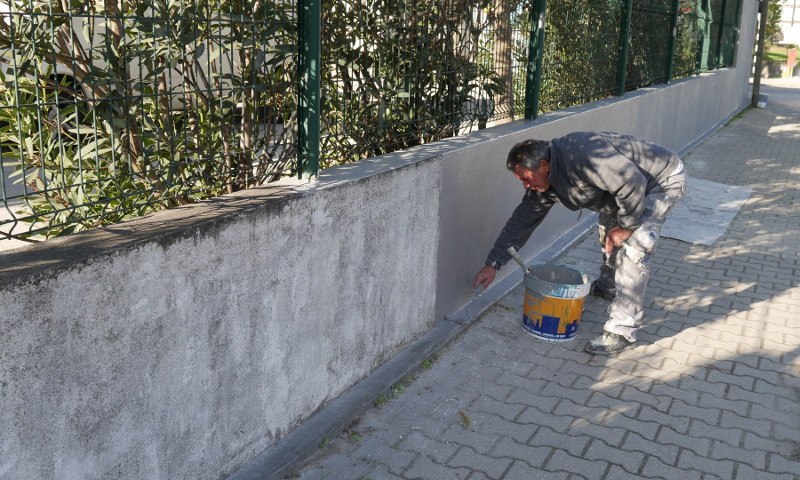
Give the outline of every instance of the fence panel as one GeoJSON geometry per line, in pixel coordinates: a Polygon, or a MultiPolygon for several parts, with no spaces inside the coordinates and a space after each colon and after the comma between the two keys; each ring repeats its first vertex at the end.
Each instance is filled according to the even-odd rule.
{"type": "Polygon", "coordinates": [[[624,16],[624,1],[599,2],[591,0],[554,0],[547,2],[547,16],[540,99],[540,112],[546,112],[614,95],[617,85],[617,66],[619,55],[620,30],[624,16]]]}
{"type": "Polygon", "coordinates": [[[93,0],[0,0],[0,194],[0,237],[53,236],[117,222],[135,216],[266,183],[285,175],[313,176],[317,165],[325,168],[458,135],[499,123],[611,96],[732,63],[742,0],[551,0],[535,4],[545,8],[544,42],[531,42],[531,0],[323,0],[304,29],[314,29],[319,21],[319,35],[300,35],[299,12],[315,12],[304,0],[153,0],[93,0]],[[320,61],[305,50],[321,43],[320,61]],[[320,77],[320,86],[306,82],[309,72],[320,77]],[[526,65],[530,58],[542,59],[542,69],[526,65]],[[529,50],[533,44],[542,49],[536,56],[529,50]]]}
{"type": "Polygon", "coordinates": [[[697,73],[699,68],[699,59],[701,44],[701,33],[703,30],[703,20],[697,8],[700,3],[695,0],[680,0],[677,25],[677,33],[673,71],[674,77],[684,77],[697,73]]]}
{"type": "Polygon", "coordinates": [[[741,0],[725,0],[721,28],[717,66],[722,67],[732,66],[734,61],[738,36],[738,27],[740,19],[741,9],[741,0]]]}
{"type": "Polygon", "coordinates": [[[671,34],[672,0],[650,0],[633,2],[631,25],[630,50],[627,62],[627,72],[625,86],[626,91],[654,84],[668,81],[668,65],[670,54],[669,47],[671,34]]]}
{"type": "Polygon", "coordinates": [[[70,233],[245,188],[291,172],[295,145],[292,123],[295,112],[295,5],[233,0],[210,2],[179,1],[43,2],[28,0],[9,3],[0,17],[0,159],[4,172],[14,169],[10,179],[3,175],[3,199],[7,220],[0,220],[0,231],[9,236],[70,233]]]}
{"type": "Polygon", "coordinates": [[[489,12],[481,0],[378,0],[373,2],[328,0],[323,3],[322,66],[323,70],[321,166],[327,167],[446,138],[485,126],[489,121],[510,117],[522,109],[517,91],[524,78],[524,61],[511,46],[520,44],[525,37],[525,21],[519,5],[502,0],[497,12],[489,12]]]}

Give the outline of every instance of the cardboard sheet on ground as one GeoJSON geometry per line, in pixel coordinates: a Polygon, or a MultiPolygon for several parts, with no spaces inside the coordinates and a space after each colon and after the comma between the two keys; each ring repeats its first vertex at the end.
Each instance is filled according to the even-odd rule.
{"type": "Polygon", "coordinates": [[[672,238],[696,244],[711,245],[726,231],[730,223],[751,194],[752,188],[748,187],[727,185],[690,177],[687,192],[684,198],[670,214],[661,232],[661,236],[672,238]]]}

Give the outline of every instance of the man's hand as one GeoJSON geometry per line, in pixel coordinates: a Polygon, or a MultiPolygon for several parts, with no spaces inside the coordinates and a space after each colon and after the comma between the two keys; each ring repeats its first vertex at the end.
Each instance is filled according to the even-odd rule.
{"type": "Polygon", "coordinates": [[[623,243],[632,235],[633,231],[631,230],[627,230],[617,226],[609,230],[606,235],[605,248],[606,253],[610,256],[615,247],[621,247],[623,243]]]}
{"type": "Polygon", "coordinates": [[[497,271],[492,267],[488,266],[484,266],[476,275],[473,287],[473,289],[480,287],[481,291],[485,290],[491,284],[495,278],[497,271]]]}

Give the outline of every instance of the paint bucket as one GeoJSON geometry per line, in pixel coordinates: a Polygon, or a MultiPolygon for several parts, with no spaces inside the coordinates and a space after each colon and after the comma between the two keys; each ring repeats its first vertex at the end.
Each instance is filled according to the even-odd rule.
{"type": "Polygon", "coordinates": [[[572,268],[556,265],[538,265],[530,268],[524,279],[525,290],[522,327],[525,331],[535,337],[550,341],[569,341],[576,335],[583,308],[583,302],[590,289],[590,281],[588,276],[572,268]]]}

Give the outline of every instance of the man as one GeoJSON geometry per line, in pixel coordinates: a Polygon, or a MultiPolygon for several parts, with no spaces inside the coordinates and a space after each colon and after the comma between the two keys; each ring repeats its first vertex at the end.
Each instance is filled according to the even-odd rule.
{"type": "Polygon", "coordinates": [[[509,153],[506,165],[522,183],[526,190],[522,201],[504,227],[488,256],[485,266],[476,275],[473,288],[486,288],[494,280],[497,270],[511,258],[506,249],[512,246],[518,249],[526,242],[556,201],[573,210],[584,208],[599,212],[598,231],[604,259],[598,279],[591,285],[591,293],[612,300],[603,335],[587,343],[585,350],[592,354],[612,355],[633,345],[637,327],[643,316],[643,301],[649,274],[647,264],[669,211],[684,196],[687,180],[682,161],[677,154],[663,147],[626,135],[596,132],[578,132],[550,141],[529,140],[515,145],[509,153]]]}

